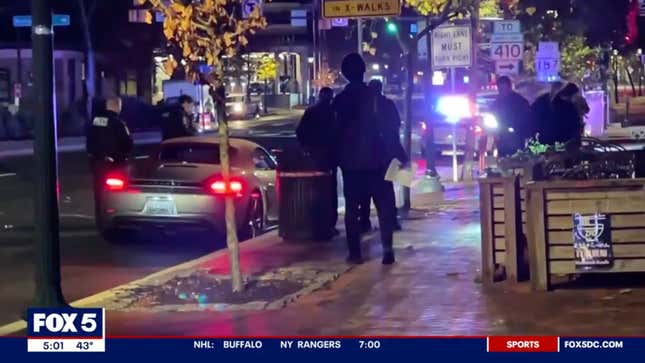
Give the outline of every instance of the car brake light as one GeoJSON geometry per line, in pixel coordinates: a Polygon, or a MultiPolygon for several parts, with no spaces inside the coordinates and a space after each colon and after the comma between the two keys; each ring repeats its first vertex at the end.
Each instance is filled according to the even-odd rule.
{"type": "Polygon", "coordinates": [[[105,181],[105,186],[107,190],[114,191],[120,191],[125,189],[125,179],[120,177],[110,176],[112,177],[108,177],[105,181]]]}
{"type": "Polygon", "coordinates": [[[211,182],[209,186],[211,192],[218,195],[234,195],[239,196],[243,191],[243,185],[241,181],[237,180],[230,180],[228,185],[222,180],[216,180],[211,182]]]}
{"type": "Polygon", "coordinates": [[[242,188],[242,183],[238,181],[231,181],[230,184],[230,188],[231,192],[238,194],[242,192],[243,186],[242,188]]]}

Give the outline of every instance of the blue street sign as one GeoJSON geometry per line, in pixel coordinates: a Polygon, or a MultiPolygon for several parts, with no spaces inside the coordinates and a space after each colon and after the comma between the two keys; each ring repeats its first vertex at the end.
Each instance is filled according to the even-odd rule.
{"type": "MultiPolygon", "coordinates": [[[[32,27],[32,17],[27,15],[20,15],[18,16],[13,16],[13,27],[32,27]]],[[[52,14],[52,26],[68,26],[72,23],[69,15],[59,14],[52,14]]]]}

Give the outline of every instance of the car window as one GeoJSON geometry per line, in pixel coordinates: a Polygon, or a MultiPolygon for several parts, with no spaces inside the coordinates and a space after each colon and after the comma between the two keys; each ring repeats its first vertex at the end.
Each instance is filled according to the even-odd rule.
{"type": "MultiPolygon", "coordinates": [[[[211,164],[219,165],[220,163],[219,144],[213,144],[187,143],[185,144],[169,144],[163,146],[159,155],[159,159],[163,162],[182,163],[188,163],[211,164]]],[[[237,149],[231,147],[229,150],[229,156],[233,161],[237,153],[237,149]]]]}
{"type": "Polygon", "coordinates": [[[253,162],[256,169],[263,170],[273,170],[276,166],[274,161],[272,157],[264,150],[260,148],[256,148],[253,153],[253,162]]]}

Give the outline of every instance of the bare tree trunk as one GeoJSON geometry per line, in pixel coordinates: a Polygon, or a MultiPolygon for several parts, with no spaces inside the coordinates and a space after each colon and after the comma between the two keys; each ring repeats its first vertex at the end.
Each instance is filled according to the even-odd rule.
{"type": "MultiPolygon", "coordinates": [[[[472,62],[470,80],[472,100],[476,102],[477,98],[478,84],[478,51],[479,29],[479,12],[480,0],[474,0],[471,13],[472,49],[471,48],[472,62]]],[[[466,181],[472,181],[474,161],[475,145],[476,137],[474,127],[466,129],[466,136],[464,150],[464,157],[461,180],[466,181]]]]}
{"type": "MultiPolygon", "coordinates": [[[[243,290],[243,286],[240,262],[239,244],[235,216],[235,209],[233,201],[234,196],[226,194],[225,199],[226,241],[229,254],[229,259],[232,288],[233,292],[239,292],[243,290]]],[[[221,91],[215,91],[218,93],[217,102],[217,106],[219,117],[220,157],[221,167],[221,171],[224,183],[228,186],[230,181],[229,138],[228,135],[228,126],[226,118],[225,105],[225,96],[222,98],[221,91]]]]}
{"type": "MultiPolygon", "coordinates": [[[[406,79],[407,85],[405,95],[405,121],[404,144],[405,150],[410,158],[410,160],[413,160],[412,149],[412,124],[413,120],[412,105],[412,100],[414,89],[414,69],[415,59],[417,56],[417,43],[415,40],[410,46],[406,59],[406,79]]],[[[411,191],[409,187],[404,187],[403,190],[404,193],[403,198],[404,200],[402,209],[408,212],[411,208],[411,191]]]]}
{"type": "Polygon", "coordinates": [[[83,36],[85,45],[86,57],[85,83],[87,96],[86,103],[86,115],[90,120],[92,111],[92,101],[95,97],[96,87],[95,77],[96,73],[95,68],[95,56],[92,42],[90,21],[91,13],[85,5],[85,0],[77,0],[78,4],[80,8],[82,29],[83,29],[83,36]]]}
{"type": "MultiPolygon", "coordinates": [[[[426,123],[426,128],[425,155],[427,166],[427,174],[434,177],[439,175],[436,169],[436,149],[434,127],[435,126],[434,121],[431,117],[428,117],[426,123]]],[[[432,77],[434,70],[432,67],[432,39],[430,33],[426,35],[426,40],[429,79],[427,84],[426,97],[426,104],[428,105],[432,104],[432,97],[434,92],[432,82],[432,77]]],[[[432,20],[430,16],[427,16],[427,26],[430,26],[432,20]]]]}
{"type": "Polygon", "coordinates": [[[625,71],[628,77],[632,91],[633,98],[637,96],[635,85],[631,72],[630,72],[628,67],[625,67],[625,71]]]}

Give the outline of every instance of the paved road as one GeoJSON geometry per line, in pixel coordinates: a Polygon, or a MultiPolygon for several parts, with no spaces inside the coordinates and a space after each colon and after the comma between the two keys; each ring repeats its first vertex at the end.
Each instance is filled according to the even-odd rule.
{"type": "MultiPolygon", "coordinates": [[[[91,189],[91,178],[86,157],[83,151],[74,151],[73,145],[59,154],[59,171],[61,195],[61,244],[63,288],[68,301],[73,301],[197,257],[225,246],[224,241],[214,240],[209,236],[171,236],[152,233],[133,237],[116,244],[109,244],[101,239],[94,227],[93,216],[93,199],[91,189]]],[[[11,154],[6,144],[0,157],[0,325],[16,320],[23,308],[27,306],[33,294],[34,255],[32,235],[34,222],[32,193],[34,180],[33,159],[27,147],[25,151],[11,154]]],[[[296,115],[269,117],[261,120],[237,121],[231,123],[232,134],[249,138],[270,149],[282,149],[298,146],[292,132],[298,119],[296,115]]],[[[135,156],[145,156],[154,151],[156,144],[136,145],[135,156]]],[[[11,147],[19,151],[19,147],[13,143],[11,147]]]]}
{"type": "MultiPolygon", "coordinates": [[[[155,234],[138,235],[116,244],[109,244],[98,235],[93,222],[93,200],[90,175],[86,156],[81,147],[65,139],[65,147],[59,156],[62,269],[64,294],[69,302],[139,278],[162,269],[200,256],[225,246],[224,241],[214,240],[209,236],[171,236],[155,234]]],[[[20,144],[0,144],[0,325],[14,321],[28,304],[33,294],[34,255],[32,235],[34,222],[32,193],[34,180],[33,159],[29,144],[20,151],[20,144]]],[[[234,121],[230,123],[232,136],[252,139],[269,150],[298,148],[294,135],[294,130],[299,114],[270,116],[259,120],[234,121]]],[[[134,153],[135,157],[145,157],[153,152],[157,146],[155,142],[137,145],[134,153]]],[[[154,136],[146,135],[145,141],[155,140],[154,136]]]]}

